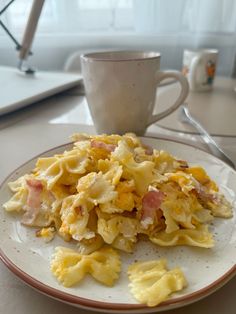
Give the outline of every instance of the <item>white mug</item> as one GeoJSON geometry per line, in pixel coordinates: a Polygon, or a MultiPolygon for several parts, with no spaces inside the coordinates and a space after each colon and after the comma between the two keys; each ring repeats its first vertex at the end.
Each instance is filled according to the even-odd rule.
{"type": "Polygon", "coordinates": [[[101,52],[85,54],[81,56],[81,63],[86,95],[89,107],[94,123],[96,129],[98,133],[111,133],[123,134],[127,132],[133,132],[139,135],[144,134],[147,127],[157,121],[170,114],[184,102],[188,94],[188,84],[187,80],[180,72],[174,71],[160,71],[160,54],[156,52],[126,51],[115,51],[113,52],[101,52]],[[157,87],[160,82],[167,78],[173,78],[179,81],[182,88],[179,96],[173,105],[159,114],[153,115],[157,87]]]}
{"type": "Polygon", "coordinates": [[[213,85],[216,68],[217,63],[218,51],[215,49],[205,49],[203,50],[192,51],[190,50],[184,50],[183,59],[183,65],[182,72],[188,79],[191,91],[208,91],[212,89],[213,85]]]}

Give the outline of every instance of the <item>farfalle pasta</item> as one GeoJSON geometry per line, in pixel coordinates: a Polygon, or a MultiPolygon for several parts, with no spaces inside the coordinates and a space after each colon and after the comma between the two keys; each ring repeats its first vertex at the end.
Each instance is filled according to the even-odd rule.
{"type": "Polygon", "coordinates": [[[167,270],[167,261],[163,259],[155,261],[139,262],[130,265],[128,270],[128,274],[130,281],[130,285],[131,291],[134,296],[139,302],[144,303],[151,307],[155,306],[166,300],[172,293],[182,290],[183,288],[187,286],[187,282],[185,277],[181,269],[177,267],[171,270],[167,270]]]}
{"type": "Polygon", "coordinates": [[[154,243],[161,246],[167,246],[186,245],[195,246],[205,248],[210,248],[214,246],[214,242],[212,234],[208,231],[208,226],[207,228],[206,224],[195,229],[182,229],[168,233],[161,231],[155,236],[154,237],[150,237],[150,240],[154,243]]]}
{"type": "MultiPolygon", "coordinates": [[[[125,252],[133,252],[138,239],[145,237],[158,246],[166,246],[186,245],[204,248],[210,248],[214,246],[214,238],[208,225],[215,217],[228,218],[232,217],[232,209],[231,205],[220,191],[217,185],[200,166],[189,166],[188,162],[177,158],[165,151],[154,149],[143,144],[134,134],[116,135],[98,135],[74,134],[73,139],[74,143],[72,149],[50,157],[39,158],[33,171],[10,183],[9,187],[13,193],[12,198],[4,204],[5,210],[9,212],[15,211],[22,212],[22,223],[27,226],[38,227],[37,236],[42,237],[47,241],[52,240],[55,235],[59,235],[66,241],[70,241],[76,244],[75,251],[64,248],[57,248],[50,267],[53,273],[64,285],[69,286],[78,282],[88,273],[102,283],[111,285],[118,276],[119,268],[118,254],[115,249],[121,250],[125,252]],[[97,269],[101,269],[105,276],[101,278],[97,269]],[[112,276],[110,266],[114,267],[115,277],[112,276]],[[108,280],[106,276],[111,276],[111,281],[108,280]],[[111,255],[109,260],[108,251],[111,255]]],[[[177,273],[166,273],[157,283],[168,291],[178,290],[177,273]],[[167,282],[173,287],[177,288],[166,288],[167,282]]],[[[155,303],[138,296],[137,298],[151,305],[155,303]]]]}
{"type": "Polygon", "coordinates": [[[77,284],[84,278],[86,274],[89,274],[98,281],[108,286],[112,286],[117,279],[118,279],[121,267],[121,264],[119,256],[117,252],[111,248],[105,247],[92,253],[88,255],[84,255],[77,252],[71,249],[63,247],[57,247],[51,261],[51,270],[52,272],[64,286],[69,287],[73,285],[77,284]]]}

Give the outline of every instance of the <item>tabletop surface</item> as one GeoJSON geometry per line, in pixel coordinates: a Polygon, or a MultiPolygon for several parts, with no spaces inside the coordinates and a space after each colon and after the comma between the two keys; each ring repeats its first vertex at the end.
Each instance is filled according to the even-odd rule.
{"type": "MultiPolygon", "coordinates": [[[[232,136],[236,136],[236,125],[235,121],[236,113],[236,93],[235,89],[236,85],[236,79],[232,79],[223,77],[216,77],[212,91],[202,92],[190,92],[186,101],[193,116],[197,118],[208,131],[211,135],[232,136]]],[[[159,89],[160,98],[158,102],[157,112],[164,110],[166,105],[173,103],[173,101],[177,96],[180,89],[178,82],[166,86],[159,89]]],[[[181,132],[196,132],[191,127],[178,121],[179,110],[177,110],[167,117],[159,121],[158,125],[164,128],[181,132]]]]}
{"type": "MultiPolygon", "coordinates": [[[[0,141],[1,145],[0,168],[0,182],[13,170],[32,157],[52,147],[68,142],[69,135],[75,132],[95,132],[92,121],[85,98],[71,93],[64,93],[31,106],[0,117],[0,141]]],[[[55,313],[60,314],[65,313],[69,314],[92,313],[93,312],[78,309],[71,306],[52,299],[34,290],[21,281],[9,271],[3,263],[0,263],[0,313],[9,314],[17,313],[18,314],[39,314],[43,313],[48,314],[55,313]]],[[[235,314],[236,302],[235,296],[236,282],[236,276],[223,287],[216,292],[202,300],[188,306],[164,313],[189,314],[210,313],[219,314],[224,313],[231,314],[235,314]]],[[[186,134],[165,129],[157,125],[153,125],[148,129],[147,134],[167,138],[176,139],[180,141],[190,143],[203,149],[207,150],[206,144],[201,143],[201,138],[195,134],[186,134]]],[[[236,133],[235,136],[218,136],[214,138],[236,163],[236,133]]],[[[224,118],[228,121],[231,111],[224,110],[224,118]]],[[[199,114],[196,106],[193,113],[199,114]]],[[[179,121],[175,120],[174,126],[179,121]]]]}

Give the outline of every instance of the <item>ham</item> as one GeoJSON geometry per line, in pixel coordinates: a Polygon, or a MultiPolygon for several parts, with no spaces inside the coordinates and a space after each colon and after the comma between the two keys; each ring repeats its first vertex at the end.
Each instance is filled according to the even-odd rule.
{"type": "Polygon", "coordinates": [[[153,223],[155,217],[159,216],[162,214],[160,208],[162,202],[164,198],[164,193],[158,190],[152,190],[154,191],[150,191],[145,194],[142,200],[142,209],[141,224],[145,227],[149,226],[148,225],[153,223]]]}
{"type": "Polygon", "coordinates": [[[81,206],[78,206],[74,208],[75,213],[80,216],[83,216],[83,211],[81,206]]]}
{"type": "Polygon", "coordinates": [[[43,190],[43,186],[40,180],[33,179],[30,179],[26,180],[26,181],[28,189],[29,194],[28,192],[27,204],[29,207],[33,207],[37,208],[40,207],[40,203],[41,201],[40,197],[41,193],[43,190]]]}
{"type": "Polygon", "coordinates": [[[103,149],[109,152],[113,152],[116,148],[116,145],[111,144],[107,144],[101,141],[93,140],[91,142],[91,146],[92,148],[96,148],[103,149]]]}
{"type": "Polygon", "coordinates": [[[151,146],[144,144],[143,145],[143,146],[145,150],[146,155],[153,155],[153,148],[151,146]]]}
{"type": "Polygon", "coordinates": [[[195,188],[195,190],[199,198],[204,202],[208,202],[208,201],[217,203],[216,200],[216,196],[213,194],[211,194],[205,191],[206,190],[202,187],[197,187],[199,188],[195,188]]]}
{"type": "Polygon", "coordinates": [[[193,182],[195,183],[195,187],[194,189],[197,194],[197,195],[203,202],[207,202],[209,201],[214,202],[215,200],[215,195],[213,194],[208,193],[208,192],[205,187],[201,184],[193,177],[192,178],[193,182]]]}
{"type": "Polygon", "coordinates": [[[34,223],[39,213],[41,204],[41,194],[43,190],[43,186],[40,180],[34,179],[28,179],[26,180],[28,191],[28,195],[26,205],[26,211],[22,218],[21,222],[26,225],[32,226],[34,223]]]}
{"type": "Polygon", "coordinates": [[[189,168],[187,161],[183,160],[178,160],[176,161],[180,164],[179,167],[183,169],[188,168],[189,168]]]}

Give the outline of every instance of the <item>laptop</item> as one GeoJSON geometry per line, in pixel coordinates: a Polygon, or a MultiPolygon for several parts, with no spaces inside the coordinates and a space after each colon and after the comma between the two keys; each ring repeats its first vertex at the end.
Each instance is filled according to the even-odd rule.
{"type": "Polygon", "coordinates": [[[21,108],[29,105],[53,95],[64,91],[71,88],[78,86],[82,83],[82,75],[73,73],[38,71],[33,74],[25,74],[24,72],[20,72],[17,68],[2,66],[0,66],[0,115],[2,115],[21,108]]]}

